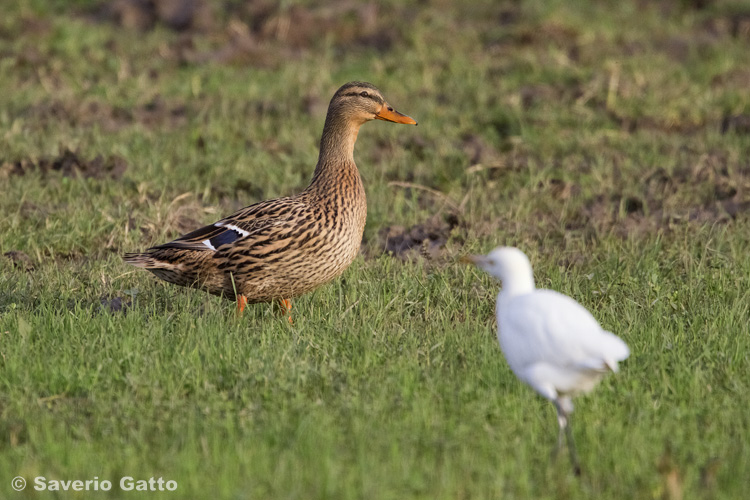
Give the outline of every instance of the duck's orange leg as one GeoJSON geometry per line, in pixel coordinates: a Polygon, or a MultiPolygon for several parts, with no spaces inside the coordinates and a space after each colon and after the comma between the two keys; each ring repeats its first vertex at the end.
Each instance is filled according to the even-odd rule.
{"type": "Polygon", "coordinates": [[[237,315],[240,316],[242,315],[245,308],[248,302],[246,296],[238,293],[237,298],[237,315]]]}
{"type": "Polygon", "coordinates": [[[279,304],[281,307],[281,312],[283,315],[287,315],[287,319],[290,324],[293,324],[291,313],[292,307],[292,303],[291,299],[280,299],[279,304]]]}

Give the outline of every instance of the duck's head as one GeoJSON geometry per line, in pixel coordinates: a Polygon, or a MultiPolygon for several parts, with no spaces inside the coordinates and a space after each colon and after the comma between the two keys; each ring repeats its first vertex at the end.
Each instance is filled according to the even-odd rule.
{"type": "Polygon", "coordinates": [[[397,111],[387,103],[381,92],[372,84],[364,82],[349,82],[341,87],[334,95],[329,106],[329,115],[334,114],[341,115],[358,126],[373,119],[377,119],[405,124],[418,124],[415,120],[397,111]]]}

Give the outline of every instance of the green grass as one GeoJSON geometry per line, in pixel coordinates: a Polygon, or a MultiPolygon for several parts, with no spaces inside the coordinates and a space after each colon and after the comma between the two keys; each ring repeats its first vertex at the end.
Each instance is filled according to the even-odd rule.
{"type": "Polygon", "coordinates": [[[262,35],[263,59],[181,62],[174,54],[188,36],[199,53],[225,48],[228,22],[250,22],[242,11],[216,12],[213,31],[180,35],[161,25],[144,33],[90,19],[90,0],[65,9],[55,2],[28,0],[8,9],[0,23],[0,230],[0,253],[25,252],[34,270],[0,259],[0,498],[67,498],[71,495],[32,491],[33,478],[111,480],[114,488],[95,497],[130,498],[117,484],[122,476],[177,480],[178,492],[156,494],[162,498],[686,498],[742,499],[750,466],[750,334],[750,135],[741,120],[750,115],[747,29],[731,30],[744,5],[716,0],[703,10],[678,0],[651,7],[635,2],[478,2],[468,9],[445,1],[382,4],[373,28],[392,42],[381,47],[351,34],[360,4],[337,20],[304,1],[315,22],[296,27],[307,41],[291,51],[292,41],[262,35]],[[295,324],[291,327],[267,305],[251,306],[239,320],[228,301],[163,284],[121,262],[121,253],[146,248],[257,200],[299,192],[310,181],[327,102],[339,85],[356,78],[379,85],[393,106],[421,122],[417,128],[377,122],[362,127],[355,153],[369,198],[364,253],[339,280],[295,301],[295,324]],[[515,379],[496,344],[493,308],[498,286],[483,274],[456,262],[462,253],[487,251],[499,244],[517,245],[531,256],[538,285],[571,294],[630,345],[632,356],[591,395],[578,399],[572,423],[585,475],[575,479],[565,458],[549,460],[558,430],[553,407],[515,379]],[[436,213],[461,220],[436,258],[400,260],[382,253],[381,229],[422,223],[436,213]],[[28,170],[21,176],[11,173],[16,162],[58,157],[68,147],[84,160],[118,155],[129,165],[122,178],[86,178],[28,170]],[[31,483],[23,493],[12,491],[9,481],[18,474],[31,483]],[[421,185],[441,194],[391,185],[392,181],[421,185]],[[112,310],[113,299],[133,300],[125,311],[112,310]]]}

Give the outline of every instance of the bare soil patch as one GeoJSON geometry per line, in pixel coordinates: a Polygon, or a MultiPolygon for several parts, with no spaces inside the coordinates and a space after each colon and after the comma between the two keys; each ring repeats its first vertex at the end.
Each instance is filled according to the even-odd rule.
{"type": "Polygon", "coordinates": [[[123,158],[114,155],[106,157],[98,155],[91,159],[84,158],[77,152],[66,148],[57,157],[44,157],[37,159],[31,158],[12,161],[0,161],[0,178],[5,178],[16,175],[23,176],[30,172],[40,172],[44,177],[51,172],[58,172],[66,177],[78,177],[100,179],[120,179],[129,166],[123,158]]]}
{"type": "Polygon", "coordinates": [[[463,246],[464,240],[460,231],[467,226],[459,216],[453,213],[435,214],[423,222],[407,227],[396,225],[383,227],[378,233],[375,244],[375,255],[369,254],[370,258],[384,253],[404,261],[414,260],[420,257],[429,260],[438,260],[445,257],[447,252],[446,245],[450,242],[463,246]]]}
{"type": "Polygon", "coordinates": [[[54,120],[66,123],[73,127],[97,125],[107,132],[113,132],[137,123],[149,127],[178,127],[186,124],[189,113],[188,106],[180,102],[168,102],[157,96],[150,101],[132,108],[127,108],[93,100],[76,102],[56,100],[44,101],[25,110],[23,115],[40,121],[54,120]]]}
{"type": "Polygon", "coordinates": [[[25,271],[33,271],[35,267],[33,262],[31,258],[25,252],[19,251],[8,251],[2,255],[9,260],[15,268],[25,271]]]}
{"type": "Polygon", "coordinates": [[[599,195],[587,204],[568,226],[571,230],[584,228],[588,226],[601,230],[611,231],[623,237],[659,231],[670,231],[676,224],[686,222],[709,223],[725,223],[742,216],[750,216],[750,164],[731,165],[726,155],[719,151],[699,156],[692,165],[677,169],[670,173],[662,168],[656,168],[642,178],[640,192],[636,194],[617,191],[599,195]]]}
{"type": "Polygon", "coordinates": [[[132,305],[132,297],[125,297],[104,295],[99,298],[100,307],[100,311],[107,312],[111,314],[117,313],[121,313],[125,314],[132,305]]]}
{"type": "Polygon", "coordinates": [[[289,58],[328,42],[337,47],[356,48],[369,48],[381,52],[389,50],[395,43],[404,39],[402,28],[413,15],[408,9],[396,6],[383,6],[375,2],[361,3],[342,1],[311,5],[287,4],[264,0],[237,2],[214,3],[207,0],[112,0],[101,3],[90,15],[95,21],[113,23],[124,28],[146,31],[162,25],[181,33],[181,37],[164,47],[161,54],[164,58],[183,64],[217,63],[224,64],[246,64],[261,67],[275,67],[289,58]],[[199,50],[194,37],[203,35],[213,48],[199,50]]]}
{"type": "Polygon", "coordinates": [[[734,115],[726,115],[723,119],[721,125],[721,132],[724,133],[732,132],[745,135],[750,134],[750,114],[738,114],[734,115]]]}
{"type": "Polygon", "coordinates": [[[210,2],[203,0],[111,0],[103,3],[97,7],[94,13],[95,20],[108,21],[128,29],[149,30],[158,25],[162,25],[177,31],[195,30],[204,31],[213,27],[215,23],[214,12],[210,2]]]}

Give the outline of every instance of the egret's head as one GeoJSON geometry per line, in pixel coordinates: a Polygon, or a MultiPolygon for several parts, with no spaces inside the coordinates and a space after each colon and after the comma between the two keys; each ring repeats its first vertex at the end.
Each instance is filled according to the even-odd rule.
{"type": "Polygon", "coordinates": [[[519,249],[512,247],[497,247],[486,255],[469,255],[463,258],[465,261],[473,263],[494,277],[504,282],[509,280],[528,279],[532,274],[532,270],[530,262],[526,255],[519,249]]]}

